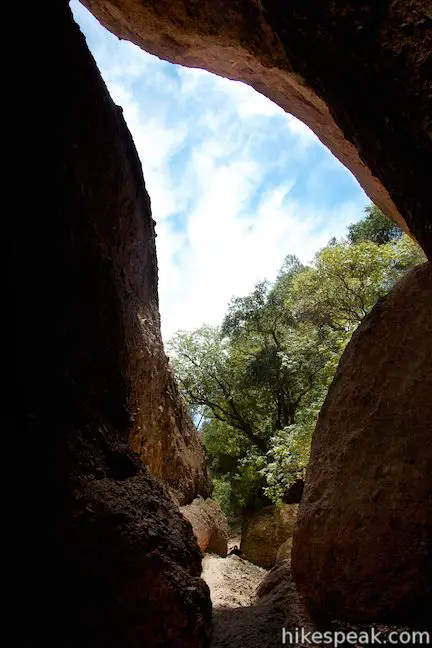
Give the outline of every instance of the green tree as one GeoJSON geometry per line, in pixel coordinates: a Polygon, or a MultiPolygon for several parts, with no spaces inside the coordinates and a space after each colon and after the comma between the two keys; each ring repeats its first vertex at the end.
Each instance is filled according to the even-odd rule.
{"type": "Polygon", "coordinates": [[[326,326],[343,335],[352,332],[371,309],[378,299],[386,294],[402,274],[424,260],[424,255],[418,246],[405,235],[395,242],[379,245],[368,240],[352,245],[342,242],[326,247],[316,255],[314,266],[308,268],[297,276],[294,283],[295,301],[295,308],[297,316],[313,323],[320,328],[326,326]]]}
{"type": "MultiPolygon", "coordinates": [[[[311,406],[329,378],[328,362],[331,345],[323,343],[323,335],[312,323],[296,319],[291,310],[295,277],[306,269],[294,257],[288,257],[274,285],[262,282],[246,297],[233,299],[221,328],[205,326],[195,331],[177,333],[170,342],[170,352],[181,389],[195,416],[201,418],[204,439],[211,461],[211,469],[217,479],[226,480],[229,474],[234,503],[244,507],[266,489],[266,466],[275,434],[295,424],[299,411],[311,406]]],[[[286,464],[286,486],[298,477],[305,465],[294,460],[286,464]]]]}
{"type": "MultiPolygon", "coordinates": [[[[227,513],[236,512],[265,496],[274,501],[282,500],[293,482],[303,475],[308,462],[312,432],[342,352],[352,333],[379,298],[385,295],[399,277],[426,258],[418,247],[407,235],[387,236],[388,242],[374,241],[369,234],[355,242],[333,240],[317,254],[312,265],[304,266],[293,256],[287,256],[274,284],[262,281],[248,296],[233,298],[220,327],[204,326],[194,331],[176,333],[169,344],[174,367],[181,389],[202,432],[215,482],[215,494],[227,513]]],[[[371,209],[365,221],[375,212],[371,209]]]]}
{"type": "Polygon", "coordinates": [[[183,392],[194,413],[206,418],[210,417],[235,429],[263,452],[267,451],[266,433],[262,426],[257,407],[253,407],[255,395],[245,388],[247,367],[232,346],[229,338],[223,335],[219,327],[204,326],[197,330],[190,332],[178,332],[172,339],[169,346],[173,359],[173,366],[183,392]]]}
{"type": "Polygon", "coordinates": [[[364,210],[366,217],[348,227],[348,239],[350,244],[356,244],[367,241],[382,245],[398,239],[403,235],[402,231],[395,223],[385,216],[381,210],[375,204],[370,204],[364,210]]]}

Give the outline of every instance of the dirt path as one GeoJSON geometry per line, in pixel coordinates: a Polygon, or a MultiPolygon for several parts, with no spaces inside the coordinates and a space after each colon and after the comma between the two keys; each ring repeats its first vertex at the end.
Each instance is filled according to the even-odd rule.
{"type": "Polygon", "coordinates": [[[223,558],[214,555],[206,554],[203,560],[203,572],[202,576],[210,588],[213,607],[217,609],[226,607],[231,608],[250,605],[254,602],[256,589],[266,574],[266,570],[259,567],[234,555],[223,558]]]}
{"type": "MultiPolygon", "coordinates": [[[[318,629],[311,621],[300,599],[292,579],[290,566],[288,560],[269,572],[248,562],[235,555],[223,558],[212,555],[204,555],[202,576],[209,586],[213,605],[213,636],[211,648],[280,648],[282,644],[282,628],[289,630],[301,628],[311,632],[318,629]],[[259,596],[256,595],[259,586],[259,596]]],[[[338,622],[328,626],[324,629],[341,630],[348,632],[354,630],[358,632],[371,630],[367,625],[351,625],[338,622]]],[[[386,638],[393,631],[410,629],[376,625],[375,629],[382,633],[383,643],[389,643],[386,638]]],[[[312,643],[290,643],[290,648],[305,648],[312,643]]],[[[355,648],[362,648],[370,643],[358,643],[355,648]]],[[[332,644],[327,644],[328,648],[332,648],[332,644]]]]}
{"type": "MultiPolygon", "coordinates": [[[[275,587],[269,593],[258,600],[256,596],[256,590],[263,579],[269,572],[234,555],[224,558],[206,554],[203,561],[203,571],[202,576],[209,586],[214,610],[212,648],[281,648],[282,627],[289,621],[291,625],[304,625],[306,621],[300,607],[297,593],[286,572],[280,575],[273,576],[275,587]]],[[[269,581],[269,575],[265,582],[269,581]]]]}

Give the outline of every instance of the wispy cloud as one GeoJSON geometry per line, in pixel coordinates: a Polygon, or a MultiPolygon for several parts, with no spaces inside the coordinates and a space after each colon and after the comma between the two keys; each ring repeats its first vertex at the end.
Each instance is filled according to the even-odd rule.
{"type": "Polygon", "coordinates": [[[247,86],[211,75],[201,70],[183,68],[163,62],[130,44],[119,40],[101,28],[89,13],[73,0],[72,6],[114,100],[122,107],[140,157],[157,227],[160,302],[163,335],[166,339],[178,328],[187,328],[220,321],[231,296],[245,294],[262,278],[273,279],[287,254],[292,252],[306,262],[333,236],[343,235],[346,225],[360,217],[367,199],[350,173],[324,148],[316,137],[305,125],[247,86]]]}

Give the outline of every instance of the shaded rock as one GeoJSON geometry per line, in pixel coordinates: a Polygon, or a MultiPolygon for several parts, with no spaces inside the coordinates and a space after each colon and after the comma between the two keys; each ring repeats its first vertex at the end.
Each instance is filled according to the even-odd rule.
{"type": "Polygon", "coordinates": [[[302,496],[304,488],[304,479],[297,479],[294,483],[293,482],[283,495],[283,502],[286,504],[296,504],[300,503],[302,496]]]}
{"type": "MultiPolygon", "coordinates": [[[[284,628],[285,644],[290,645],[294,648],[307,648],[307,646],[323,646],[322,641],[312,641],[312,633],[337,632],[342,632],[346,635],[354,630],[358,635],[362,632],[371,637],[371,626],[344,622],[337,620],[323,624],[321,619],[312,619],[303,599],[298,592],[292,574],[290,561],[284,561],[271,569],[264,577],[257,589],[256,596],[258,601],[253,610],[257,619],[268,608],[281,611],[281,617],[280,628],[284,628]],[[301,629],[304,629],[306,636],[304,641],[301,640],[301,629]]],[[[383,645],[391,643],[395,636],[393,633],[409,632],[410,628],[398,626],[386,626],[376,624],[374,628],[383,645]]],[[[258,642],[249,644],[259,648],[263,645],[268,646],[276,646],[275,635],[268,637],[267,642],[263,636],[264,645],[258,642]]]]}
{"type": "Polygon", "coordinates": [[[401,280],[384,299],[379,301],[354,334],[341,359],[314,432],[311,458],[294,538],[292,558],[294,576],[300,591],[307,599],[312,610],[324,616],[354,622],[372,622],[376,621],[428,625],[432,608],[432,386],[432,265],[428,263],[414,270],[401,280]]]}
{"type": "MultiPolygon", "coordinates": [[[[161,351],[157,302],[157,272],[153,222],[139,160],[120,110],[115,106],[65,2],[53,2],[39,6],[31,30],[38,36],[29,65],[40,73],[41,83],[52,90],[43,102],[29,96],[40,112],[28,111],[33,137],[42,136],[40,165],[45,178],[31,195],[33,209],[21,208],[20,218],[11,218],[5,237],[10,257],[7,276],[16,337],[14,363],[9,373],[16,397],[8,405],[8,428],[14,455],[13,519],[8,517],[8,535],[15,549],[8,556],[14,572],[12,587],[8,589],[17,644],[43,643],[47,648],[135,648],[142,647],[199,648],[208,644],[211,610],[208,588],[200,578],[201,555],[189,524],[184,520],[165,487],[150,472],[128,443],[135,429],[151,420],[158,405],[166,401],[160,390],[170,383],[161,351]]],[[[172,484],[182,491],[180,478],[189,475],[183,495],[192,498],[200,483],[186,456],[181,472],[172,476],[172,484]]],[[[152,429],[151,441],[167,448],[183,446],[168,440],[176,430],[168,425],[152,429]]],[[[191,438],[183,443],[198,450],[195,466],[199,466],[200,440],[191,438]]],[[[203,453],[200,474],[205,475],[203,453]]]]}
{"type": "MultiPolygon", "coordinates": [[[[64,112],[63,123],[51,123],[52,135],[60,149],[55,170],[57,184],[61,189],[56,211],[61,210],[62,218],[46,224],[45,236],[55,232],[65,249],[64,258],[57,262],[59,274],[65,268],[64,284],[65,308],[64,340],[70,362],[67,372],[74,384],[74,406],[82,409],[96,401],[98,407],[114,410],[132,448],[154,475],[168,485],[180,504],[188,503],[199,495],[210,497],[212,487],[202,443],[176,385],[162,345],[158,297],[158,273],[155,240],[155,223],[152,218],[150,200],[146,190],[140,161],[120,108],[115,106],[90,54],[87,61],[71,53],[60,38],[51,48],[58,48],[57,60],[68,72],[69,78],[63,80],[57,97],[58,113],[64,112]],[[75,371],[87,378],[74,380],[75,371]]],[[[56,68],[46,74],[58,75],[56,68]]],[[[39,232],[33,232],[34,239],[39,240],[39,232]]],[[[80,47],[87,47],[81,36],[80,47]]]]}
{"type": "Polygon", "coordinates": [[[291,566],[289,561],[281,561],[281,563],[274,566],[264,577],[257,588],[256,595],[257,599],[262,600],[267,600],[283,602],[284,598],[287,604],[291,600],[295,600],[297,607],[299,602],[295,584],[292,577],[291,566]]]}
{"type": "Polygon", "coordinates": [[[307,124],[340,161],[350,169],[373,201],[397,223],[414,234],[430,258],[432,253],[431,202],[427,170],[432,156],[430,102],[432,91],[428,62],[432,44],[430,24],[430,0],[339,2],[329,0],[285,3],[278,0],[222,0],[218,3],[192,0],[168,0],[162,4],[140,0],[83,0],[85,4],[107,28],[121,38],[130,40],[147,51],[172,62],[205,69],[225,77],[246,82],[307,124]],[[366,105],[364,97],[374,97],[366,105]]]}
{"type": "Polygon", "coordinates": [[[296,504],[288,505],[285,504],[279,507],[272,505],[268,506],[253,514],[248,516],[244,516],[242,526],[241,551],[244,558],[257,565],[264,567],[272,567],[276,560],[276,556],[280,545],[292,536],[296,519],[298,507],[296,504]]]}
{"type": "Polygon", "coordinates": [[[276,559],[276,563],[280,563],[287,560],[290,561],[291,559],[291,554],[293,539],[294,538],[290,537],[280,546],[277,552],[276,559]]]}
{"type": "MultiPolygon", "coordinates": [[[[112,101],[90,54],[74,56],[62,43],[56,56],[68,71],[69,85],[64,81],[58,100],[64,113],[63,137],[57,136],[64,153],[59,168],[60,182],[63,192],[60,202],[65,233],[65,253],[59,269],[66,267],[64,281],[66,330],[71,332],[65,336],[69,365],[67,371],[74,386],[74,407],[82,410],[87,406],[115,412],[123,436],[154,475],[168,485],[180,504],[187,504],[199,495],[210,497],[212,488],[201,439],[180,396],[163,349],[158,302],[158,274],[155,241],[155,225],[138,155],[120,109],[112,101]],[[84,378],[76,380],[75,372],[84,378]]],[[[87,47],[82,36],[78,47],[87,47]]]]}
{"type": "Polygon", "coordinates": [[[199,547],[202,553],[206,552],[215,553],[226,558],[228,547],[228,525],[226,517],[216,500],[197,498],[190,504],[180,508],[182,515],[190,522],[199,547]]]}
{"type": "Polygon", "coordinates": [[[74,505],[71,522],[67,529],[67,554],[69,558],[66,575],[72,591],[79,591],[81,595],[69,603],[68,613],[73,620],[72,628],[68,630],[69,639],[61,645],[108,646],[197,647],[206,646],[210,634],[211,606],[208,587],[200,577],[201,563],[195,539],[188,525],[174,506],[170,497],[144,467],[134,476],[120,482],[109,478],[101,480],[82,479],[74,492],[74,505]]]}

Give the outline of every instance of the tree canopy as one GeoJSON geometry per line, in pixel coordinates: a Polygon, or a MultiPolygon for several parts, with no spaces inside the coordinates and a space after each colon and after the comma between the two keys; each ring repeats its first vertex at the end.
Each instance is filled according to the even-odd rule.
{"type": "Polygon", "coordinates": [[[379,245],[383,245],[390,242],[401,238],[404,232],[394,223],[383,214],[376,205],[370,204],[365,209],[365,217],[357,222],[352,224],[348,228],[348,239],[351,244],[356,244],[366,241],[370,241],[379,245]]]}
{"type": "Polygon", "coordinates": [[[331,242],[317,254],[312,265],[304,266],[294,255],[287,256],[274,283],[259,282],[249,295],[232,299],[220,326],[204,326],[192,331],[178,331],[169,343],[173,365],[181,390],[202,433],[209,457],[215,485],[215,493],[227,512],[236,512],[265,496],[274,501],[282,500],[293,483],[303,476],[309,457],[311,435],[341,354],[354,330],[380,297],[384,296],[402,274],[424,260],[421,250],[407,235],[385,233],[377,209],[373,205],[361,223],[350,227],[347,239],[331,242]]]}

